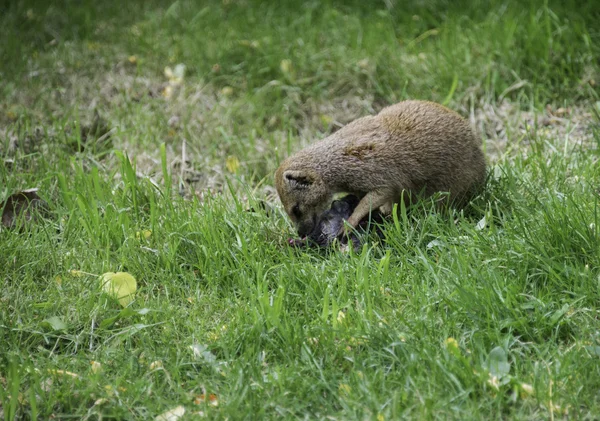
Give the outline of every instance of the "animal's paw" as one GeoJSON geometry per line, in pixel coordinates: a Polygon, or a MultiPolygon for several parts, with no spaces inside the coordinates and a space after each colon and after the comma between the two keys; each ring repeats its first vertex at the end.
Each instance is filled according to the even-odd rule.
{"type": "Polygon", "coordinates": [[[307,237],[300,239],[289,238],[287,241],[288,245],[292,247],[306,247],[308,246],[308,242],[306,238],[307,237]]]}

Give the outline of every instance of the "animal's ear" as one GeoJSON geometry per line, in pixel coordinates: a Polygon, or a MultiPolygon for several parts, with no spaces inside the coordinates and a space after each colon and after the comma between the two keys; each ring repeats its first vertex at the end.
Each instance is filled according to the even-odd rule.
{"type": "Polygon", "coordinates": [[[292,188],[299,189],[308,188],[314,181],[312,177],[304,171],[300,170],[286,170],[283,175],[285,182],[292,188]]]}

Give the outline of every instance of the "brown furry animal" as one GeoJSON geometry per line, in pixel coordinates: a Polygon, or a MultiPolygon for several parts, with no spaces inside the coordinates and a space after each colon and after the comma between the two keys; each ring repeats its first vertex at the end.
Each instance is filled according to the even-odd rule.
{"type": "Polygon", "coordinates": [[[275,180],[278,193],[284,208],[295,224],[301,237],[310,234],[318,224],[319,217],[330,205],[335,193],[345,192],[358,196],[361,200],[347,221],[354,228],[372,209],[379,209],[385,214],[390,213],[394,204],[399,202],[404,195],[410,197],[419,196],[426,197],[438,192],[449,192],[448,198],[453,202],[468,200],[479,191],[485,180],[485,160],[478,139],[469,125],[461,116],[441,105],[431,102],[411,100],[402,102],[385,108],[378,114],[357,119],[333,134],[286,159],[276,171],[275,180]]]}

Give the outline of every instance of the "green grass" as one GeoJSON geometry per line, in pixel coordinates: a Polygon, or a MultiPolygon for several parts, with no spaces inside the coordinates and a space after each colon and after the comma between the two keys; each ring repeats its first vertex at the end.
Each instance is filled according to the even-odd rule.
{"type": "MultiPolygon", "coordinates": [[[[210,419],[566,419],[593,419],[600,411],[600,338],[598,331],[600,292],[599,149],[600,7],[572,1],[397,2],[394,7],[385,2],[235,2],[63,2],[22,1],[0,6],[0,204],[12,193],[35,186],[50,206],[50,218],[0,233],[0,418],[13,419],[150,419],[182,404],[188,420],[201,410],[210,419]],[[372,236],[359,253],[291,249],[286,241],[294,232],[272,192],[273,172],[283,157],[354,119],[407,97],[442,101],[467,116],[489,106],[508,105],[536,116],[524,126],[506,127],[506,152],[491,163],[487,190],[464,212],[437,214],[427,202],[385,224],[383,240],[372,236]],[[126,311],[100,291],[99,274],[126,270],[138,279],[136,299],[126,311]],[[164,99],[165,66],[186,65],[185,81],[164,99]],[[108,141],[85,135],[96,109],[111,132],[108,141]],[[547,105],[572,109],[561,122],[543,125],[541,111],[547,105]],[[201,394],[217,396],[218,406],[196,401],[201,394]]],[[[482,132],[489,150],[493,136],[482,132]]]]}

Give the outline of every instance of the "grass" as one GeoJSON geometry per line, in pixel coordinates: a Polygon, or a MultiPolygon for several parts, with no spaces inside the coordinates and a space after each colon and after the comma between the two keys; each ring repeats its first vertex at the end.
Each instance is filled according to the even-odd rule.
{"type": "Polygon", "coordinates": [[[599,182],[599,100],[600,10],[593,2],[514,1],[375,3],[366,7],[360,2],[161,2],[27,2],[0,6],[0,155],[0,202],[19,190],[36,187],[50,207],[50,218],[0,233],[0,413],[7,419],[86,418],[149,419],[181,405],[187,410],[184,418],[241,419],[592,419],[600,412],[600,341],[598,325],[600,291],[599,182]],[[482,114],[485,148],[500,138],[502,152],[491,163],[487,190],[465,211],[442,216],[426,202],[386,223],[383,240],[372,236],[359,253],[291,249],[285,240],[294,234],[272,190],[274,168],[285,156],[353,119],[408,97],[442,101],[471,119],[482,114]],[[138,281],[137,297],[127,310],[101,292],[98,275],[116,271],[130,272],[138,281]],[[500,113],[503,105],[530,117],[506,123],[500,136],[486,106],[500,113]],[[169,82],[164,67],[186,64],[184,83],[169,82]],[[545,124],[547,104],[557,116],[559,106],[570,111],[545,124]],[[96,110],[102,124],[92,125],[96,110]]]}

